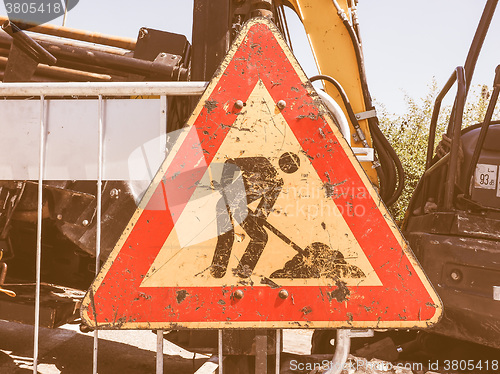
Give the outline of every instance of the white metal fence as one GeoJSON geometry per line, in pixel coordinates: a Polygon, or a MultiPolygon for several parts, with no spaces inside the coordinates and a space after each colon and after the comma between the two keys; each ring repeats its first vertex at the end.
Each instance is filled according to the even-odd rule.
{"type": "MultiPolygon", "coordinates": [[[[39,347],[42,237],[43,180],[97,180],[96,243],[96,253],[95,272],[99,272],[101,236],[102,180],[150,180],[164,157],[167,120],[167,96],[178,96],[201,95],[206,86],[205,82],[145,82],[141,83],[50,83],[44,84],[22,83],[0,84],[0,97],[9,97],[9,100],[0,101],[0,129],[3,135],[0,141],[2,160],[10,160],[0,164],[0,180],[38,180],[35,307],[35,319],[33,349],[33,373],[38,373],[39,347]],[[113,100],[108,99],[126,96],[158,96],[158,99],[144,100],[121,99],[113,100]],[[144,153],[144,142],[149,145],[144,153]],[[92,116],[92,111],[97,111],[97,116],[92,116]],[[142,174],[138,175],[136,170],[141,170],[142,174]],[[97,138],[92,139],[96,131],[97,138]],[[137,149],[142,151],[133,153],[137,149]]],[[[157,331],[156,373],[163,373],[163,331],[157,331]]],[[[93,361],[93,373],[98,373],[98,330],[94,334],[93,361]]],[[[219,366],[223,360],[220,353],[219,366]]]]}
{"type": "MultiPolygon", "coordinates": [[[[0,131],[0,159],[9,160],[0,164],[0,180],[38,180],[36,256],[35,319],[33,351],[33,373],[37,373],[39,346],[42,237],[43,180],[97,180],[96,237],[96,253],[95,272],[99,272],[101,245],[102,188],[103,180],[144,181],[148,185],[165,156],[167,117],[167,96],[180,96],[201,95],[207,84],[203,82],[143,82],[139,83],[46,83],[42,84],[24,83],[0,84],[0,98],[10,98],[0,102],[0,131]],[[157,99],[133,100],[137,96],[157,96],[157,99]]],[[[222,330],[218,331],[218,354],[199,370],[204,373],[212,372],[218,367],[221,374],[223,365],[222,330]]],[[[346,138],[350,139],[349,127],[341,109],[331,103],[322,94],[346,138]]],[[[163,331],[157,331],[156,373],[163,373],[163,331]]],[[[99,337],[97,329],[94,333],[93,362],[93,373],[98,373],[98,355],[99,337]]],[[[354,149],[360,160],[373,160],[373,149],[354,149]]],[[[280,369],[281,332],[276,333],[276,374],[280,369]]],[[[137,196],[142,195],[139,189],[137,196]]]]}

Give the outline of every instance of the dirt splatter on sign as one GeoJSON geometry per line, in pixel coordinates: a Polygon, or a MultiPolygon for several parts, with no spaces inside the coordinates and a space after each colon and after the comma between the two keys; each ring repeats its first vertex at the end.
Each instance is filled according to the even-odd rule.
{"type": "Polygon", "coordinates": [[[157,174],[125,231],[84,300],[81,317],[88,325],[101,328],[149,328],[167,329],[172,327],[209,328],[237,327],[268,328],[306,327],[421,327],[437,321],[441,313],[440,301],[352,152],[276,28],[267,20],[255,19],[244,27],[191,117],[186,128],[169,136],[170,153],[157,174]]]}

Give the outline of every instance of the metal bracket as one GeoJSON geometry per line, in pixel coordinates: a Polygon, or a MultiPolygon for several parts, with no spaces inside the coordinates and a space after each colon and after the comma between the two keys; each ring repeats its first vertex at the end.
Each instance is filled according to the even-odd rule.
{"type": "Polygon", "coordinates": [[[352,149],[357,158],[359,162],[373,162],[374,160],[374,149],[372,148],[357,147],[353,147],[352,149]]]}
{"type": "Polygon", "coordinates": [[[374,330],[369,329],[365,330],[360,330],[338,329],[337,332],[337,336],[335,344],[335,352],[331,362],[327,370],[324,371],[320,374],[340,374],[344,368],[350,351],[351,342],[351,338],[360,337],[374,337],[374,330]]]}
{"type": "MultiPolygon", "coordinates": [[[[321,90],[316,91],[320,97],[331,112],[342,133],[342,134],[350,146],[351,146],[351,134],[349,125],[345,116],[338,104],[325,92],[321,90]]],[[[374,148],[363,147],[363,148],[352,147],[352,149],[356,156],[359,162],[370,162],[374,161],[374,148]]],[[[361,141],[359,136],[356,132],[352,134],[355,141],[361,141]]],[[[360,134],[364,137],[363,133],[360,134]]],[[[364,138],[365,142],[367,140],[364,138]]]]}
{"type": "Polygon", "coordinates": [[[356,119],[359,120],[363,120],[365,119],[377,117],[377,114],[375,109],[373,109],[368,111],[362,112],[355,114],[356,119]]]}
{"type": "Polygon", "coordinates": [[[500,301],[500,286],[493,286],[493,299],[499,301],[500,301]]]}
{"type": "Polygon", "coordinates": [[[182,56],[178,55],[171,54],[166,52],[160,52],[153,62],[153,66],[163,67],[167,69],[171,69],[170,77],[174,80],[179,80],[187,76],[187,69],[181,67],[182,56]]]}

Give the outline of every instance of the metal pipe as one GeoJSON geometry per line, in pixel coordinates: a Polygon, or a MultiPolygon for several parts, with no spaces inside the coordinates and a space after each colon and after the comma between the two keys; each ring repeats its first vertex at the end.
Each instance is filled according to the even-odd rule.
{"type": "Polygon", "coordinates": [[[338,81],[329,76],[323,75],[316,75],[318,76],[311,77],[309,81],[313,82],[317,80],[324,80],[334,85],[342,99],[344,105],[352,125],[355,129],[359,138],[362,143],[364,147],[368,148],[369,145],[364,134],[361,129],[358,121],[353,110],[349,100],[343,88],[338,81]]]}
{"type": "Polygon", "coordinates": [[[251,3],[251,17],[265,17],[274,20],[274,14],[272,9],[272,5],[273,1],[271,0],[252,0],[251,3]]]}
{"type": "Polygon", "coordinates": [[[255,339],[255,348],[256,352],[255,359],[255,374],[267,374],[267,370],[268,342],[267,330],[262,330],[258,329],[260,330],[256,330],[255,339]]]}
{"type": "Polygon", "coordinates": [[[219,366],[218,370],[219,374],[224,374],[223,369],[223,331],[224,330],[220,329],[218,331],[218,362],[219,366]]]}
{"type": "Polygon", "coordinates": [[[461,67],[456,68],[457,80],[457,87],[456,108],[452,126],[451,136],[452,142],[450,152],[450,158],[447,179],[445,183],[444,206],[444,210],[452,210],[456,176],[457,175],[459,151],[460,143],[461,129],[466,92],[465,70],[461,67]]]}
{"type": "MultiPolygon", "coordinates": [[[[49,45],[58,46],[74,47],[84,49],[91,52],[95,51],[117,55],[123,56],[130,55],[131,51],[127,50],[113,47],[91,44],[84,42],[77,41],[69,39],[61,39],[56,37],[43,35],[27,32],[26,34],[32,38],[35,41],[39,43],[48,43],[49,45]]],[[[0,33],[0,45],[6,48],[8,52],[11,45],[13,38],[9,34],[5,33],[0,33]]]]}
{"type": "MultiPolygon", "coordinates": [[[[493,16],[498,2],[498,0],[487,0],[487,1],[473,39],[464,65],[465,75],[465,98],[466,98],[469,90],[476,64],[478,58],[488,31],[493,16]]],[[[448,129],[448,136],[451,137],[452,121],[455,117],[457,106],[457,102],[455,101],[451,112],[450,121],[448,129]]]]}
{"type": "Polygon", "coordinates": [[[64,9],[64,13],[62,25],[64,28],[66,25],[68,10],[68,4],[69,0],[65,0],[64,3],[65,7],[64,9]]]}
{"type": "Polygon", "coordinates": [[[127,55],[131,55],[131,51],[125,49],[107,46],[92,44],[85,42],[77,41],[70,39],[63,39],[52,36],[43,35],[27,32],[26,34],[39,43],[50,43],[51,45],[73,47],[81,48],[85,49],[89,51],[96,51],[123,56],[127,55]]]}
{"type": "MultiPolygon", "coordinates": [[[[377,117],[368,118],[368,123],[371,133],[373,142],[378,154],[380,164],[376,166],[380,181],[380,193],[385,202],[388,206],[392,205],[400,196],[404,187],[404,171],[400,160],[398,156],[391,145],[387,140],[384,134],[380,131],[378,119],[377,117]]],[[[367,82],[366,73],[361,45],[361,41],[358,37],[354,28],[350,23],[346,14],[336,0],[332,1],[351,39],[352,44],[356,57],[361,86],[366,110],[372,109],[373,105],[367,82]]],[[[368,146],[364,144],[365,149],[368,146]]]]}
{"type": "Polygon", "coordinates": [[[470,182],[473,177],[473,174],[479,159],[487,134],[499,95],[500,91],[500,65],[497,66],[493,85],[494,87],[487,110],[476,144],[469,167],[468,167],[466,176],[465,181],[465,196],[467,199],[471,197],[471,189],[469,185],[470,182]]]}
{"type": "MultiPolygon", "coordinates": [[[[7,295],[11,297],[16,297],[16,293],[13,291],[5,289],[2,286],[4,285],[7,273],[8,267],[7,263],[0,261],[0,293],[6,294],[7,295]]],[[[0,260],[1,260],[3,256],[3,252],[0,251],[0,260]]]]}
{"type": "Polygon", "coordinates": [[[475,34],[464,66],[466,77],[466,96],[469,89],[471,83],[477,60],[486,36],[493,16],[498,2],[498,0],[488,0],[483,11],[478,27],[475,34]]]}
{"type": "Polygon", "coordinates": [[[44,65],[38,65],[35,71],[34,76],[46,79],[41,79],[42,81],[49,82],[59,81],[60,82],[107,82],[116,81],[116,78],[109,75],[104,74],[100,74],[89,72],[85,72],[61,67],[57,67],[53,66],[51,67],[44,65]]]}
{"type": "Polygon", "coordinates": [[[437,121],[439,117],[441,106],[442,101],[457,79],[457,68],[453,72],[443,88],[436,97],[431,118],[429,136],[429,140],[427,149],[426,164],[425,168],[428,169],[431,165],[432,160],[434,152],[435,137],[436,133],[437,125],[437,121]]]}
{"type": "Polygon", "coordinates": [[[178,66],[170,66],[149,61],[132,58],[126,55],[130,51],[114,49],[109,47],[86,45],[82,43],[70,43],[67,41],[59,41],[45,37],[34,37],[33,40],[26,34],[22,32],[17,32],[10,35],[0,33],[0,45],[7,48],[11,45],[13,35],[17,38],[22,34],[26,38],[37,44],[39,48],[50,54],[55,59],[57,56],[57,63],[42,56],[36,53],[33,48],[26,47],[26,52],[31,54],[34,59],[43,63],[65,67],[74,68],[85,71],[91,71],[99,73],[122,75],[131,73],[134,74],[145,75],[156,74],[165,78],[175,80],[173,76],[180,75],[183,79],[187,73],[187,68],[178,66]]]}
{"type": "Polygon", "coordinates": [[[321,374],[340,374],[342,371],[347,360],[350,350],[351,343],[351,339],[350,330],[342,329],[338,329],[335,344],[335,352],[330,364],[327,370],[321,374]]]}
{"type": "Polygon", "coordinates": [[[338,329],[335,344],[335,352],[331,362],[328,368],[320,374],[340,374],[344,368],[349,354],[351,343],[351,338],[362,337],[374,337],[374,330],[370,329],[362,330],[338,329]]]}
{"type": "Polygon", "coordinates": [[[81,63],[75,60],[59,59],[57,65],[59,67],[80,71],[84,72],[88,72],[97,74],[108,75],[115,79],[124,78],[116,81],[128,81],[130,77],[128,76],[131,74],[124,72],[106,68],[100,66],[92,65],[81,63]]]}
{"type": "MultiPolygon", "coordinates": [[[[102,95],[99,95],[98,100],[98,174],[96,200],[96,250],[95,271],[96,275],[99,273],[100,267],[101,239],[101,227],[102,205],[103,157],[103,135],[104,129],[103,100],[102,95]]],[[[98,330],[97,327],[94,331],[93,360],[93,373],[97,374],[98,370],[98,330]]]]}
{"type": "Polygon", "coordinates": [[[98,176],[97,185],[96,208],[96,266],[95,264],[96,276],[100,269],[101,235],[101,227],[102,205],[102,192],[103,170],[103,145],[104,123],[104,107],[103,96],[99,94],[98,99],[98,176]]]}
{"type": "Polygon", "coordinates": [[[276,332],[276,348],[275,346],[276,354],[275,373],[280,373],[281,365],[280,366],[281,356],[281,337],[282,331],[281,329],[277,329],[276,332]]]}
{"type": "Polygon", "coordinates": [[[163,374],[163,369],[164,363],[163,358],[163,347],[164,341],[163,334],[163,330],[158,330],[156,331],[157,339],[156,362],[156,374],[163,374]]]}
{"type": "Polygon", "coordinates": [[[450,154],[448,153],[445,155],[428,169],[423,174],[422,178],[427,178],[429,177],[439,170],[442,166],[447,165],[448,161],[449,163],[450,154]]]}
{"type": "MultiPolygon", "coordinates": [[[[156,374],[163,374],[163,330],[157,330],[156,333],[156,374]]],[[[161,96],[160,99],[161,112],[160,121],[160,126],[167,128],[167,116],[168,102],[166,96],[161,96]]]]}
{"type": "MultiPolygon", "coordinates": [[[[167,95],[164,95],[160,96],[160,128],[168,129],[168,99],[167,95]]],[[[153,176],[151,173],[151,178],[152,180],[153,176]]]]}
{"type": "MultiPolygon", "coordinates": [[[[121,48],[130,50],[134,50],[136,45],[136,40],[131,38],[124,38],[89,32],[82,30],[46,24],[40,25],[33,23],[16,20],[15,19],[16,25],[22,29],[28,29],[32,32],[77,40],[121,48]]],[[[4,16],[0,16],[0,23],[9,20],[9,18],[4,16]]]]}
{"type": "MultiPolygon", "coordinates": [[[[38,65],[35,71],[35,75],[44,77],[48,78],[52,78],[51,82],[55,79],[60,81],[83,82],[87,82],[91,81],[96,82],[110,82],[112,78],[110,75],[106,75],[93,73],[53,66],[42,65],[38,65]]],[[[5,68],[8,62],[8,58],[2,56],[1,50],[0,53],[0,68],[5,68]]]]}
{"type": "Polygon", "coordinates": [[[182,67],[170,65],[144,60],[97,51],[90,52],[85,48],[63,45],[56,46],[45,42],[39,43],[49,52],[59,59],[66,59],[92,65],[94,65],[140,75],[149,75],[153,74],[162,76],[171,79],[178,74],[179,76],[183,77],[187,76],[187,69],[182,67]]]}
{"type": "Polygon", "coordinates": [[[8,268],[7,264],[4,262],[0,262],[0,287],[4,284],[7,272],[7,268],[8,268]]]}
{"type": "MultiPolygon", "coordinates": [[[[436,98],[431,118],[427,151],[425,170],[428,170],[431,166],[434,150],[435,139],[437,127],[437,121],[439,117],[442,101],[456,81],[458,81],[457,86],[457,101],[460,96],[461,104],[457,102],[457,108],[460,112],[458,116],[456,115],[457,111],[454,111],[455,115],[452,128],[458,126],[456,121],[459,120],[460,124],[458,130],[458,135],[459,137],[461,125],[466,92],[466,86],[464,68],[459,66],[454,71],[436,98]]],[[[427,194],[428,179],[424,179],[422,188],[423,190],[421,207],[422,205],[422,213],[425,206],[427,194]]],[[[450,161],[450,170],[453,165],[450,161]]],[[[448,199],[445,205],[450,204],[448,199]]],[[[458,157],[458,152],[455,156],[453,157],[458,157]]]]}
{"type": "Polygon", "coordinates": [[[317,90],[318,94],[323,101],[327,107],[332,113],[334,117],[338,124],[343,136],[351,147],[351,134],[349,125],[347,119],[344,114],[341,108],[332,97],[325,92],[321,90],[317,90]]]}
{"type": "Polygon", "coordinates": [[[43,95],[40,96],[40,132],[39,155],[39,167],[38,190],[37,215],[36,253],[36,273],[35,296],[35,312],[34,335],[33,369],[34,374],[38,373],[37,369],[39,348],[40,309],[41,270],[42,230],[43,202],[43,176],[44,172],[45,144],[45,99],[43,95]]]}
{"type": "Polygon", "coordinates": [[[32,39],[14,24],[9,21],[5,21],[2,25],[1,28],[7,33],[15,40],[19,42],[19,45],[23,47],[26,51],[34,56],[36,61],[42,63],[49,65],[53,65],[56,64],[57,60],[54,56],[45,49],[38,43],[32,39]]]}
{"type": "Polygon", "coordinates": [[[190,96],[201,95],[208,84],[207,82],[120,82],[100,83],[96,82],[78,83],[71,82],[69,83],[43,83],[39,84],[29,83],[0,83],[0,97],[31,96],[97,96],[100,94],[103,96],[130,96],[134,95],[157,96],[165,95],[180,96],[190,96]]]}

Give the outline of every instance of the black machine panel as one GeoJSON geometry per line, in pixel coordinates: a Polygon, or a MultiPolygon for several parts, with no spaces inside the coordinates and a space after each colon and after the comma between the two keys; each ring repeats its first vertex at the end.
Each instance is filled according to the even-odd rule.
{"type": "MultiPolygon", "coordinates": [[[[492,124],[489,128],[470,186],[472,200],[486,207],[500,208],[500,182],[499,178],[500,156],[500,124],[492,124]]],[[[461,174],[463,179],[470,164],[479,135],[481,129],[478,127],[466,132],[461,136],[464,156],[463,171],[461,174]]]]}

